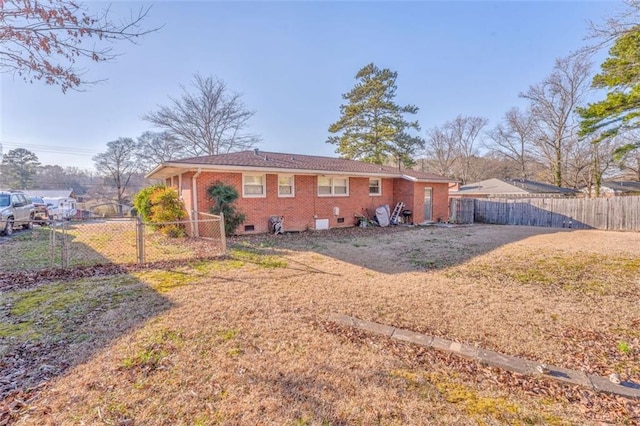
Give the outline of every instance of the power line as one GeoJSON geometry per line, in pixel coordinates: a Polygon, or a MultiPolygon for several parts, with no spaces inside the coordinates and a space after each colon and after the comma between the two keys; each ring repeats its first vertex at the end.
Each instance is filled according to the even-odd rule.
{"type": "Polygon", "coordinates": [[[27,148],[39,151],[39,152],[63,154],[85,156],[93,156],[100,153],[100,151],[82,148],[71,147],[67,147],[44,145],[21,143],[17,143],[6,141],[0,141],[0,146],[6,147],[21,148],[27,148]]]}

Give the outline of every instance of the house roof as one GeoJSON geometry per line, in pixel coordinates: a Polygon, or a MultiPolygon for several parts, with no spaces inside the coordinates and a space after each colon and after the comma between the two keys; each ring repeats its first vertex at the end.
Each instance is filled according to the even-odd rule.
{"type": "Polygon", "coordinates": [[[498,179],[494,178],[461,186],[458,191],[451,191],[451,195],[478,195],[495,196],[499,195],[512,196],[540,195],[542,194],[565,195],[574,195],[579,191],[534,181],[515,179],[498,179]]]}
{"type": "Polygon", "coordinates": [[[640,181],[605,181],[601,183],[601,187],[609,189],[617,193],[633,193],[640,192],[640,181]]]}
{"type": "Polygon", "coordinates": [[[32,189],[24,191],[27,195],[31,196],[35,196],[45,198],[75,198],[76,196],[73,189],[71,188],[69,189],[58,189],[54,190],[48,189],[32,189]]]}
{"type": "Polygon", "coordinates": [[[160,179],[171,177],[189,170],[216,171],[257,171],[279,173],[318,174],[340,174],[352,176],[391,177],[403,178],[408,180],[426,182],[454,182],[455,180],[436,174],[403,169],[399,170],[394,167],[377,165],[360,161],[330,157],[268,152],[250,150],[223,154],[175,160],[163,163],[150,172],[146,177],[160,179]]]}

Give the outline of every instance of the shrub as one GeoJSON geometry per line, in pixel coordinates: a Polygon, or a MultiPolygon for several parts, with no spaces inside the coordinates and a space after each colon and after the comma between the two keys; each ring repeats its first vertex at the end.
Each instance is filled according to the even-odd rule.
{"type": "Polygon", "coordinates": [[[237,199],[239,195],[237,191],[234,187],[224,184],[220,182],[216,182],[207,189],[207,192],[210,199],[214,200],[214,205],[210,210],[211,213],[216,214],[224,214],[225,230],[226,237],[234,234],[237,228],[245,219],[245,215],[235,210],[235,206],[233,204],[237,199]]]}
{"type": "Polygon", "coordinates": [[[163,187],[159,187],[150,195],[149,200],[151,204],[150,210],[151,212],[150,219],[154,222],[174,222],[183,219],[187,216],[182,202],[179,197],[178,192],[173,188],[163,187]]]}
{"type": "Polygon", "coordinates": [[[164,185],[160,184],[148,187],[141,190],[135,195],[134,200],[134,208],[141,218],[145,222],[151,221],[151,206],[152,206],[150,198],[153,193],[157,190],[164,187],[164,185]]]}
{"type": "MultiPolygon", "coordinates": [[[[169,188],[162,185],[156,185],[141,190],[136,196],[134,200],[134,206],[138,212],[143,221],[152,223],[177,222],[187,217],[187,214],[177,192],[174,188],[169,188]]],[[[165,224],[156,226],[163,234],[172,237],[180,237],[186,234],[183,225],[179,224],[165,224]]]]}

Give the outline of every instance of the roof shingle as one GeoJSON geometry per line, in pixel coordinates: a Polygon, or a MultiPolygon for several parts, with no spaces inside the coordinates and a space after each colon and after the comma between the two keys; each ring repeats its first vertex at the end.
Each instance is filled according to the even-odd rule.
{"type": "Polygon", "coordinates": [[[394,167],[384,166],[358,161],[340,158],[295,154],[268,152],[253,150],[216,155],[196,157],[170,161],[160,166],[150,173],[148,177],[153,177],[160,171],[163,166],[183,167],[196,166],[209,166],[208,169],[215,169],[215,166],[224,166],[225,170],[230,167],[263,169],[306,171],[311,173],[315,172],[351,173],[369,175],[379,175],[403,177],[424,181],[451,182],[456,181],[437,174],[405,169],[400,170],[394,167]]]}

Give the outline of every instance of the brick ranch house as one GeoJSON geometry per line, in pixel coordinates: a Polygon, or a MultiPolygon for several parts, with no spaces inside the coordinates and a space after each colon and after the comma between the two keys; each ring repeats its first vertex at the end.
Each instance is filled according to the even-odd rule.
{"type": "Polygon", "coordinates": [[[213,203],[207,196],[207,188],[218,181],[238,189],[239,197],[235,203],[236,209],[246,215],[245,222],[238,228],[237,233],[264,233],[269,231],[269,217],[274,216],[283,216],[285,231],[297,231],[356,226],[357,214],[367,216],[373,214],[375,208],[387,204],[392,211],[397,202],[403,202],[406,210],[411,210],[413,222],[420,223],[426,221],[448,221],[448,190],[451,179],[439,175],[338,158],[269,152],[262,152],[256,149],[247,151],[169,161],[160,165],[148,174],[147,178],[163,180],[167,186],[176,187],[192,219],[199,212],[208,212],[213,203]]]}

